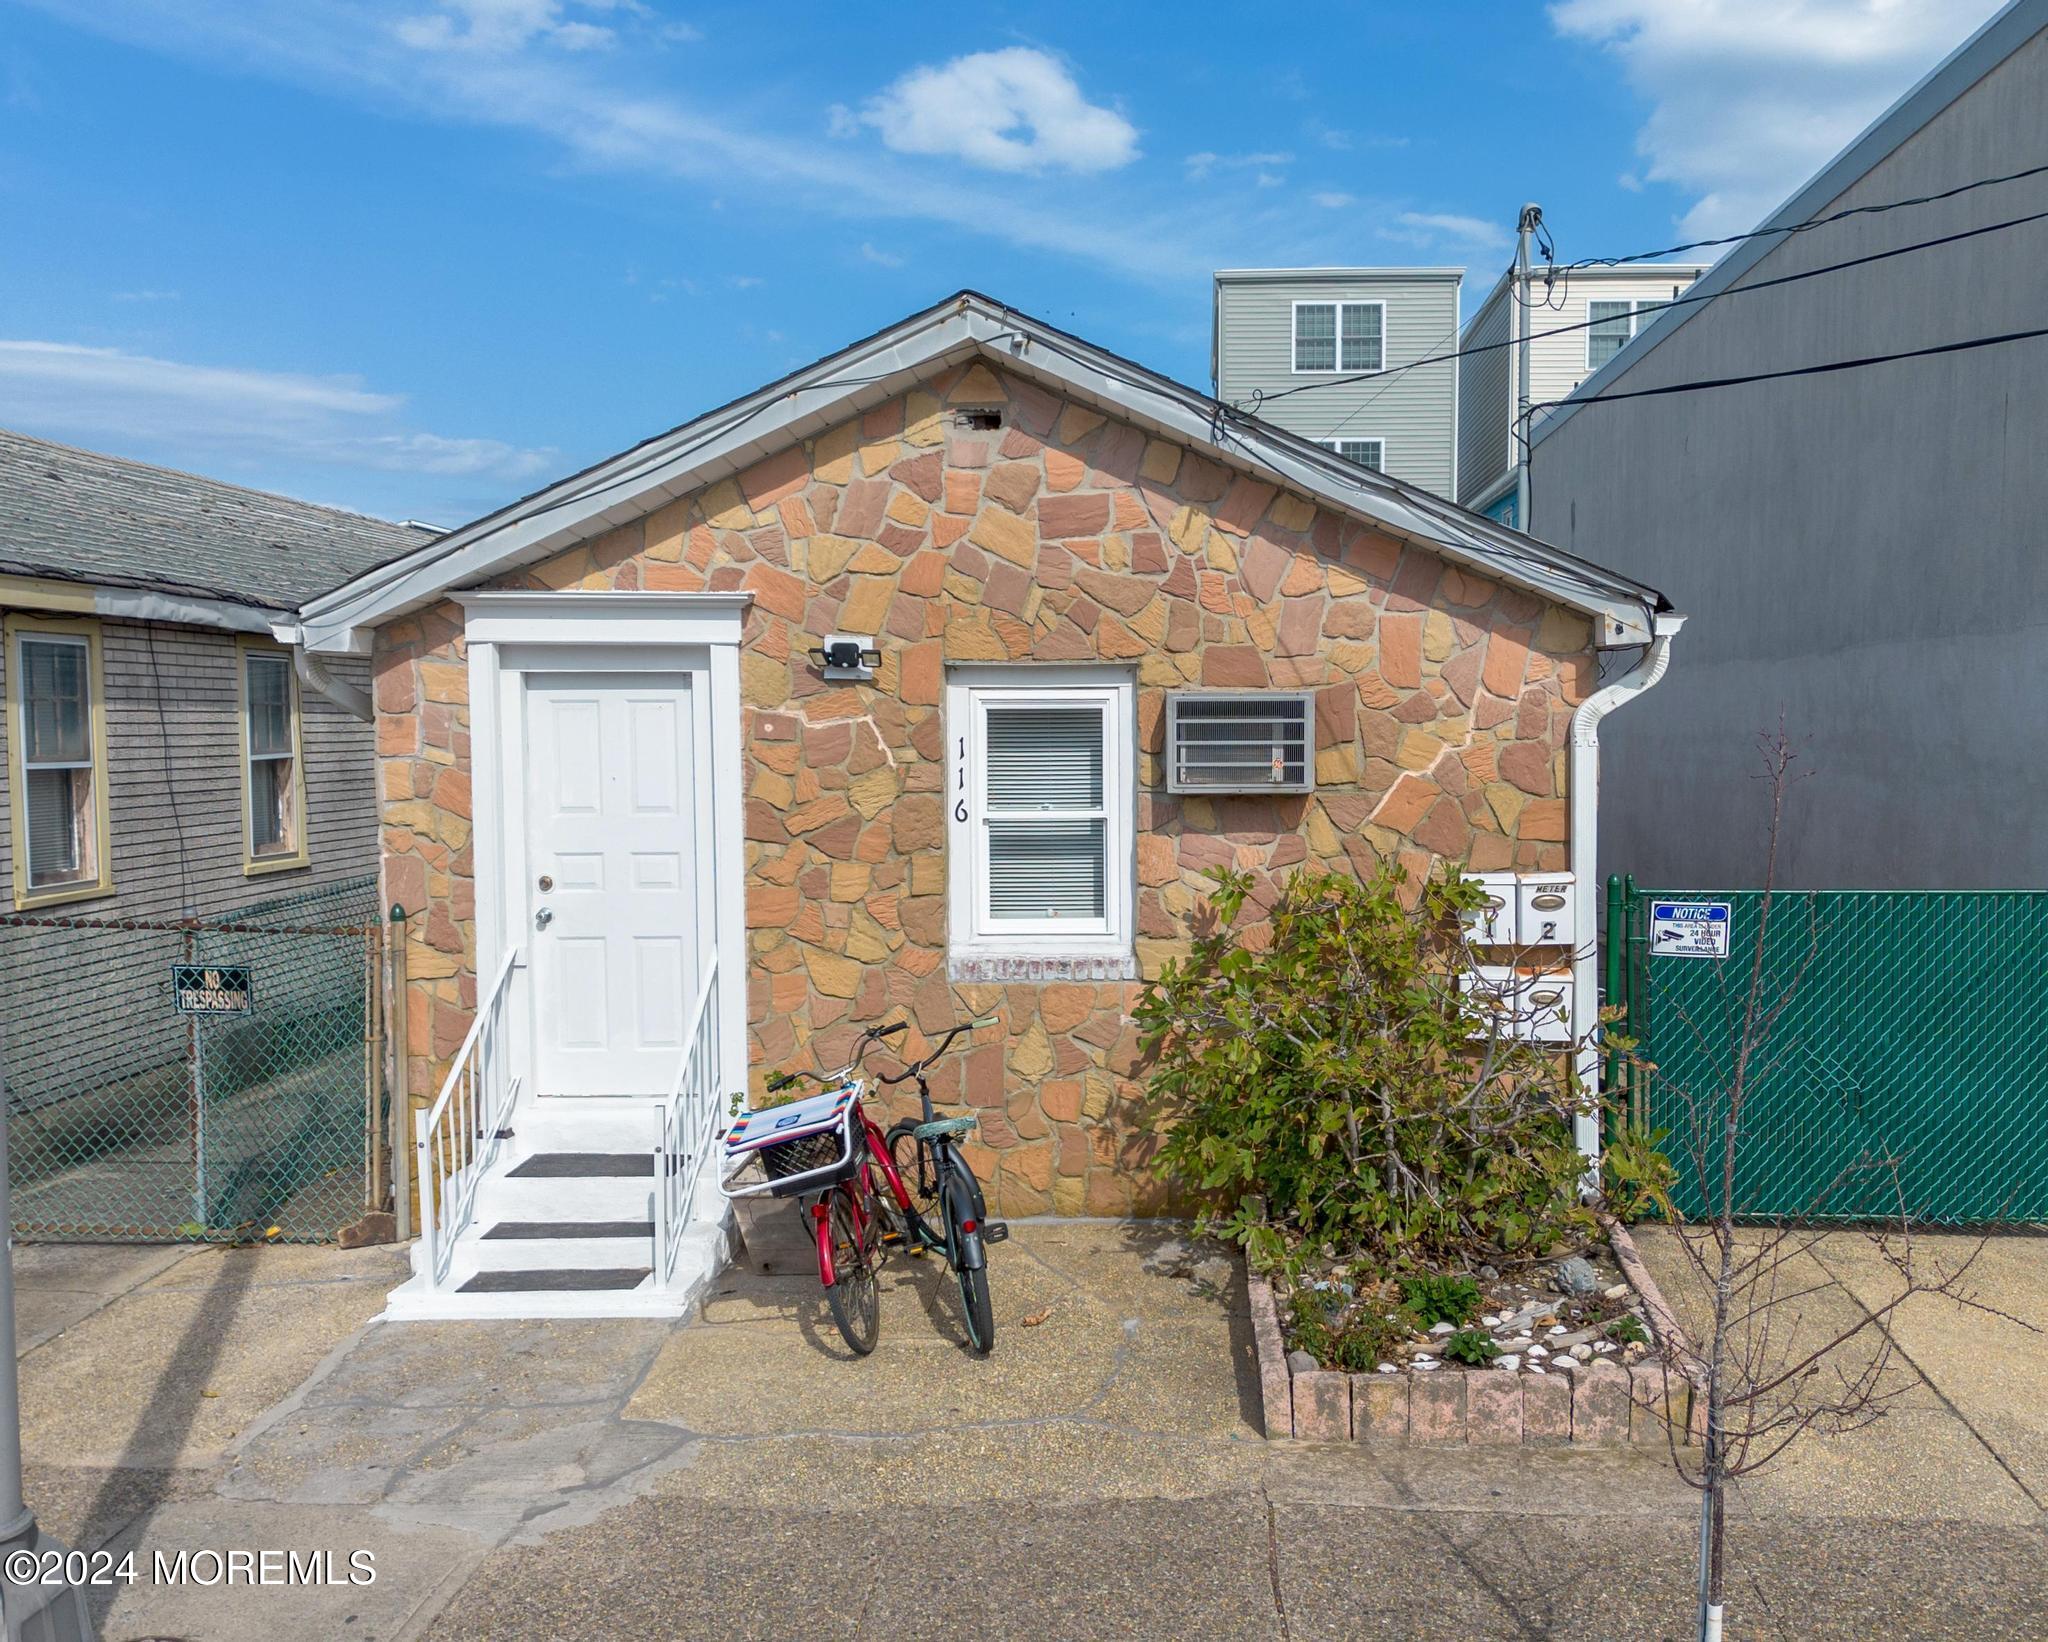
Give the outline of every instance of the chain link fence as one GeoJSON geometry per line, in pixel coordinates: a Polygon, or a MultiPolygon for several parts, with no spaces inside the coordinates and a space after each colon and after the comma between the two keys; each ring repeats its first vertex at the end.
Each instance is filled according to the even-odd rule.
{"type": "MultiPolygon", "coordinates": [[[[2048,951],[2048,895],[2018,892],[1779,892],[1774,896],[1758,995],[1767,1010],[1791,993],[1753,1059],[1734,1198],[1743,1217],[1854,1221],[1900,1215],[1934,1226],[2048,1221],[2048,1016],[2035,993],[2048,951]]],[[[1653,1070],[1618,1068],[1635,1116],[1670,1134],[1664,1145],[1681,1173],[1676,1205],[1690,1218],[1708,1212],[1688,1142],[1700,1118],[1716,1129],[1725,1108],[1761,909],[1760,892],[1639,891],[1631,881],[1610,881],[1608,999],[1626,1010],[1624,1028],[1653,1070]],[[1656,903],[1726,904],[1727,957],[1668,956],[1659,945],[1686,944],[1680,925],[1652,917],[1656,903]]]]}
{"type": "Polygon", "coordinates": [[[379,1041],[381,932],[374,876],[255,903],[218,918],[184,921],[21,915],[0,916],[0,981],[6,1001],[0,1044],[9,1108],[13,1230],[22,1240],[149,1241],[329,1240],[369,1209],[386,1117],[379,1041]]]}

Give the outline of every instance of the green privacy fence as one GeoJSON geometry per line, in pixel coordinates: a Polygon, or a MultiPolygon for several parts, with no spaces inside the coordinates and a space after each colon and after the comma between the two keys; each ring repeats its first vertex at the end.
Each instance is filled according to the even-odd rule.
{"type": "MultiPolygon", "coordinates": [[[[1779,892],[1773,898],[1758,992],[1766,1007],[1783,1004],[1753,1062],[1733,1201],[1743,1217],[1851,1220],[1907,1214],[1920,1223],[1956,1225],[2048,1221],[2048,1010],[2042,997],[2048,964],[2048,895],[2018,892],[1779,892]]],[[[1612,1065],[1634,1116],[1670,1133],[1664,1144],[1680,1171],[1677,1205],[1688,1216],[1702,1215],[1719,1192],[1703,1191],[1691,1145],[1700,1125],[1714,1132],[1724,1112],[1762,909],[1760,892],[1642,891],[1630,880],[1608,880],[1607,1004],[1622,1006],[1641,1066],[1612,1065]],[[1700,923],[1725,922],[1728,957],[1676,955],[1718,944],[1700,923]]]]}
{"type": "Polygon", "coordinates": [[[296,1241],[325,1241],[368,1208],[384,1114],[378,1039],[380,930],[373,876],[248,905],[215,919],[181,921],[26,915],[0,916],[0,1055],[6,1078],[14,1233],[28,1240],[213,1241],[269,1236],[296,1241]]]}

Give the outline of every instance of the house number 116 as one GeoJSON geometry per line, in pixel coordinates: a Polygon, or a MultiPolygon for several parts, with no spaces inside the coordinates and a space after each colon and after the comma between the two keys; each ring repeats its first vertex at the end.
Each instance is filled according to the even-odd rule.
{"type": "Polygon", "coordinates": [[[964,823],[969,819],[965,797],[966,773],[965,763],[966,757],[965,740],[963,736],[958,742],[958,749],[956,789],[959,793],[953,813],[953,818],[958,822],[964,823]]]}

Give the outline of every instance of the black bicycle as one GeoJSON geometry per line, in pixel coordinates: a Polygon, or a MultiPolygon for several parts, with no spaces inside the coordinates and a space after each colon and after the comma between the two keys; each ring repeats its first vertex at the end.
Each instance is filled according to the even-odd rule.
{"type": "Polygon", "coordinates": [[[986,1270],[986,1246],[1008,1239],[1007,1223],[989,1220],[979,1182],[958,1149],[957,1137],[977,1127],[978,1119],[971,1114],[943,1118],[936,1114],[926,1075],[961,1033],[999,1022],[990,1016],[952,1026],[925,1057],[878,1081],[892,1086],[914,1078],[921,1098],[922,1119],[902,1119],[886,1133],[890,1168],[906,1195],[884,1194],[885,1206],[896,1208],[906,1220],[906,1235],[917,1246],[941,1252],[954,1274],[960,1292],[970,1347],[980,1356],[992,1351],[995,1329],[986,1270]]]}

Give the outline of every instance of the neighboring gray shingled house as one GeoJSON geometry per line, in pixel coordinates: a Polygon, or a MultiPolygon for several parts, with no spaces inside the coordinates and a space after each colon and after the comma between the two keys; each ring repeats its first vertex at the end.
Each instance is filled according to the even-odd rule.
{"type": "Polygon", "coordinates": [[[20,912],[72,903],[90,917],[215,916],[248,903],[374,873],[378,850],[373,738],[365,662],[347,658],[312,664],[295,643],[295,609],[308,598],[429,540],[434,533],[0,431],[0,676],[5,698],[0,787],[9,822],[0,840],[0,871],[20,912]]]}

